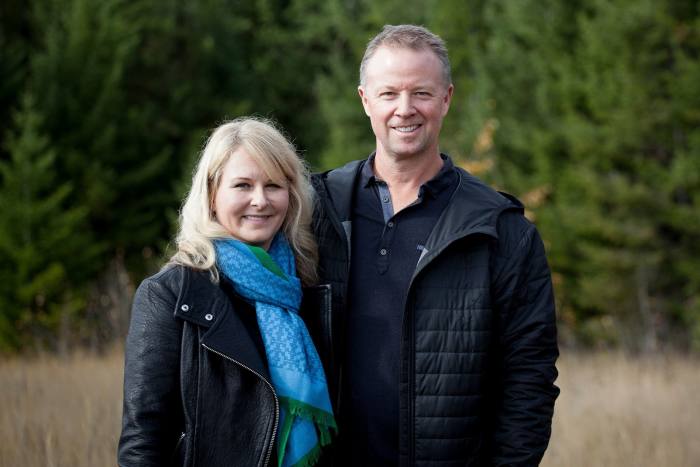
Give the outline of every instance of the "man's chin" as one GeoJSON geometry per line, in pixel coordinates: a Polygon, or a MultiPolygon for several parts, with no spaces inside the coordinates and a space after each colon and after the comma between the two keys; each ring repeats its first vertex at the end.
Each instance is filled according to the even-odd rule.
{"type": "Polygon", "coordinates": [[[396,159],[409,159],[418,156],[425,151],[424,145],[412,144],[414,145],[397,145],[391,148],[386,152],[396,159]]]}

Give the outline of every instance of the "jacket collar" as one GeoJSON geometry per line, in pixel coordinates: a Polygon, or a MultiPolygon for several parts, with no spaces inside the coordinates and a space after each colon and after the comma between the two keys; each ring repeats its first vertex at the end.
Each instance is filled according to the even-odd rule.
{"type": "Polygon", "coordinates": [[[321,174],[317,176],[320,181],[316,186],[320,185],[325,191],[327,199],[333,207],[333,212],[337,215],[339,223],[348,222],[351,218],[354,187],[363,167],[365,160],[357,160],[349,163],[339,168],[321,174]]]}
{"type": "MultiPolygon", "coordinates": [[[[497,239],[497,221],[500,214],[507,210],[523,211],[523,205],[514,197],[508,194],[497,192],[461,168],[456,168],[460,176],[459,184],[452,198],[437,222],[426,243],[424,252],[419,261],[417,271],[451,243],[468,235],[481,234],[497,239]]],[[[335,214],[346,235],[346,241],[349,242],[350,222],[352,211],[352,200],[355,183],[360,174],[364,161],[353,161],[340,168],[326,172],[316,176],[316,186],[320,196],[326,199],[332,209],[329,215],[332,219],[335,214]]]]}
{"type": "Polygon", "coordinates": [[[452,237],[461,237],[476,233],[487,235],[498,239],[497,226],[498,217],[504,210],[513,209],[523,211],[523,206],[515,197],[494,190],[461,168],[457,168],[460,177],[458,186],[454,193],[452,198],[440,217],[425,246],[434,246],[452,237]]]}
{"type": "Polygon", "coordinates": [[[191,322],[205,329],[204,333],[201,338],[201,344],[207,348],[251,369],[270,381],[270,377],[266,362],[266,356],[261,354],[255,341],[237,313],[254,312],[254,309],[248,310],[234,307],[229,294],[224,291],[225,284],[215,284],[207,271],[200,271],[182,266],[177,266],[181,270],[179,294],[176,305],[175,316],[183,320],[191,322]]]}
{"type": "Polygon", "coordinates": [[[360,178],[364,160],[351,162],[340,168],[312,176],[312,182],[320,199],[320,203],[324,205],[321,209],[325,212],[340,238],[344,240],[348,260],[351,256],[351,237],[352,233],[351,218],[354,187],[360,178]]]}
{"type": "Polygon", "coordinates": [[[458,170],[460,177],[459,184],[452,198],[435,225],[426,243],[425,248],[418,262],[414,276],[449,245],[456,240],[472,235],[484,235],[498,240],[497,224],[500,214],[507,210],[524,211],[523,205],[514,197],[506,193],[495,191],[480,180],[459,167],[458,170]]]}

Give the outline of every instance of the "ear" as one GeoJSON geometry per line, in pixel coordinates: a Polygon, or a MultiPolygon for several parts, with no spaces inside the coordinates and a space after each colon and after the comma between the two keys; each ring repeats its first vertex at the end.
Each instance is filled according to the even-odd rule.
{"type": "Polygon", "coordinates": [[[454,85],[450,84],[448,87],[444,97],[443,98],[443,107],[442,116],[444,117],[448,112],[453,94],[454,90],[454,85]]]}
{"type": "Polygon", "coordinates": [[[358,93],[361,99],[362,104],[364,109],[367,116],[370,117],[369,106],[368,100],[365,89],[364,90],[363,86],[358,86],[358,93]]]}
{"type": "Polygon", "coordinates": [[[210,216],[213,220],[217,220],[216,213],[215,203],[215,199],[212,195],[212,197],[210,197],[209,208],[210,216]]]}

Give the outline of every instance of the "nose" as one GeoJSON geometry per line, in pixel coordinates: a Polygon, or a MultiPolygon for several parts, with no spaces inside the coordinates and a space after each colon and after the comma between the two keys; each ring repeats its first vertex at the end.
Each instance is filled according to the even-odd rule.
{"type": "Polygon", "coordinates": [[[252,191],[251,198],[251,205],[260,209],[265,208],[268,204],[267,197],[263,186],[258,186],[252,191]]]}
{"type": "Polygon", "coordinates": [[[395,114],[398,116],[403,118],[412,116],[415,112],[410,93],[400,93],[395,114]]]}

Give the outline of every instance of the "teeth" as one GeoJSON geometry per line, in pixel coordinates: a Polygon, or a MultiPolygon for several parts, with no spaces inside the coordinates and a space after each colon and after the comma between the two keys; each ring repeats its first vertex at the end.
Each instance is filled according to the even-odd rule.
{"type": "Polygon", "coordinates": [[[413,126],[395,127],[395,128],[397,131],[402,132],[411,132],[418,128],[418,125],[411,125],[413,126]]]}

